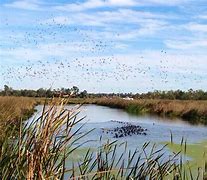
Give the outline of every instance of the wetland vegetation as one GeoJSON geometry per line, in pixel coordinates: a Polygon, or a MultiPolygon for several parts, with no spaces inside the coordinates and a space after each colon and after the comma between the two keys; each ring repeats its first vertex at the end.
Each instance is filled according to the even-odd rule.
{"type": "MultiPolygon", "coordinates": [[[[83,146],[90,143],[90,139],[84,139],[84,137],[89,136],[90,132],[81,133],[80,131],[83,127],[81,123],[83,119],[78,116],[80,110],[79,107],[68,110],[65,105],[75,103],[88,103],[123,109],[130,112],[127,108],[133,105],[145,105],[147,108],[154,104],[161,108],[160,102],[164,103],[164,108],[169,109],[175,106],[172,101],[166,100],[125,100],[118,98],[113,99],[107,98],[93,98],[84,99],[76,98],[64,99],[60,98],[48,99],[47,102],[41,98],[13,97],[1,97],[0,100],[2,119],[6,120],[2,126],[4,131],[9,122],[11,128],[5,132],[0,144],[1,152],[0,175],[3,180],[9,177],[18,177],[20,180],[25,178],[32,179],[50,178],[67,179],[67,178],[74,179],[108,179],[112,178],[119,179],[124,179],[131,178],[138,179],[142,178],[161,179],[165,178],[176,179],[206,179],[206,159],[205,155],[206,149],[206,143],[191,144],[187,144],[184,139],[180,144],[173,143],[173,137],[170,142],[163,142],[163,145],[145,142],[139,149],[130,149],[127,145],[115,140],[101,142],[99,146],[91,149],[83,146]],[[39,103],[43,103],[43,101],[48,105],[43,108],[43,112],[29,123],[24,121],[35,111],[33,107],[39,103]],[[79,154],[79,158],[74,160],[74,154],[79,154]],[[7,116],[8,111],[11,111],[7,116]]],[[[177,101],[175,103],[181,104],[179,107],[191,108],[196,107],[184,101],[181,102],[177,101]]],[[[135,112],[141,114],[150,113],[147,111],[135,112]]],[[[200,101],[196,101],[198,109],[200,101]]]]}
{"type": "Polygon", "coordinates": [[[15,127],[19,127],[19,123],[26,120],[30,117],[32,116],[35,111],[35,107],[37,104],[36,100],[31,98],[25,97],[10,97],[6,96],[8,97],[0,97],[0,138],[1,140],[4,139],[5,135],[8,131],[10,131],[15,127]]]}
{"type": "Polygon", "coordinates": [[[139,94],[125,93],[119,93],[115,94],[113,93],[109,94],[103,93],[89,93],[85,90],[81,92],[78,87],[74,86],[70,88],[62,88],[54,90],[41,88],[37,90],[15,90],[9,86],[5,85],[3,90],[0,91],[0,95],[5,96],[13,96],[20,97],[18,96],[30,97],[34,97],[33,101],[37,101],[37,103],[44,103],[44,98],[64,97],[68,99],[68,104],[93,104],[102,105],[114,108],[118,108],[126,110],[127,112],[139,115],[147,114],[153,114],[161,116],[166,116],[172,118],[181,118],[185,120],[195,124],[199,123],[203,124],[207,124],[207,92],[200,90],[194,91],[191,89],[187,91],[183,91],[179,90],[175,91],[157,91],[139,94]],[[127,98],[130,98],[134,100],[127,100],[127,98]]]}

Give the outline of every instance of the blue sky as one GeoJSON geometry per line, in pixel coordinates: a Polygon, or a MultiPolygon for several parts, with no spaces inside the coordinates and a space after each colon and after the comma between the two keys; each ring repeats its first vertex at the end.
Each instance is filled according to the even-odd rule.
{"type": "Polygon", "coordinates": [[[144,92],[148,91],[178,89],[187,90],[191,88],[207,90],[207,4],[206,0],[93,0],[70,1],[60,0],[21,0],[17,1],[9,0],[0,0],[0,88],[6,83],[15,88],[25,88],[36,89],[40,87],[48,88],[67,87],[74,85],[79,86],[81,90],[86,89],[91,92],[144,92]]]}

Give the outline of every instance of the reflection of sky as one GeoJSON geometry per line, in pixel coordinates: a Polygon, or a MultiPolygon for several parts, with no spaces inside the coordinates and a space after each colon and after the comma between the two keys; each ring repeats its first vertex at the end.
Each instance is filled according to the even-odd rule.
{"type": "MultiPolygon", "coordinates": [[[[108,107],[92,105],[85,105],[80,108],[81,112],[79,117],[84,117],[86,114],[86,118],[82,122],[86,123],[81,131],[85,133],[89,131],[94,128],[95,128],[87,137],[86,139],[97,140],[102,136],[104,141],[108,139],[114,140],[113,135],[109,134],[102,133],[101,128],[112,129],[118,126],[121,126],[121,124],[112,121],[112,120],[116,121],[129,122],[135,125],[139,125],[145,129],[148,129],[147,136],[139,135],[134,135],[129,137],[119,138],[120,142],[126,141],[130,147],[136,148],[140,144],[142,144],[147,141],[156,142],[170,142],[170,131],[172,132],[174,141],[178,143],[181,141],[182,137],[187,139],[187,142],[192,143],[199,142],[206,139],[207,135],[206,127],[192,125],[187,122],[179,120],[180,119],[175,120],[171,120],[166,118],[162,118],[151,116],[137,116],[131,115],[127,113],[122,110],[109,108],[108,107]]],[[[38,111],[41,112],[42,106],[38,106],[38,111]]],[[[69,108],[74,107],[70,106],[69,108]]]]}
{"type": "Polygon", "coordinates": [[[108,92],[112,91],[121,92],[140,92],[158,89],[181,89],[186,90],[190,88],[197,89],[206,89],[207,45],[206,39],[207,33],[207,27],[206,0],[200,0],[179,1],[171,0],[167,1],[159,0],[87,0],[76,1],[18,0],[14,1],[2,0],[0,4],[0,85],[1,87],[6,83],[16,88],[30,88],[49,87],[53,84],[54,88],[65,86],[65,87],[76,85],[83,89],[98,92],[108,92]],[[24,69],[29,66],[33,69],[24,69]],[[59,67],[61,63],[64,67],[59,67]]]}

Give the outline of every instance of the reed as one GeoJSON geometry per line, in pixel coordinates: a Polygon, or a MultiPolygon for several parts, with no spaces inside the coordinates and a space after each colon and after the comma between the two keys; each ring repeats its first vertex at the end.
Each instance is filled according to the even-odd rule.
{"type": "Polygon", "coordinates": [[[71,131],[74,125],[80,121],[75,118],[76,112],[71,112],[64,109],[62,105],[63,103],[52,102],[48,109],[45,105],[40,117],[29,122],[25,123],[22,120],[18,127],[19,131],[17,135],[13,137],[14,133],[12,129],[4,138],[0,145],[0,178],[3,179],[45,179],[56,178],[61,179],[62,175],[65,170],[65,161],[69,154],[77,148],[72,146],[82,135],[80,137],[74,138],[77,134],[78,130],[74,132],[71,131]],[[65,150],[70,149],[67,151],[65,150]]]}

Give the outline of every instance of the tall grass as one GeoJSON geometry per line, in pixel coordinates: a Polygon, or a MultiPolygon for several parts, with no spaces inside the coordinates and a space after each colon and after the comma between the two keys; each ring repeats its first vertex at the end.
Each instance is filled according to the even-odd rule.
{"type": "Polygon", "coordinates": [[[18,119],[21,117],[25,116],[27,111],[29,111],[33,109],[35,104],[36,104],[36,100],[32,98],[24,97],[0,97],[0,121],[9,120],[13,120],[18,119]]]}
{"type": "Polygon", "coordinates": [[[31,98],[23,97],[0,97],[0,140],[4,138],[5,133],[11,128],[14,128],[15,124],[16,126],[19,124],[20,120],[21,119],[25,120],[29,118],[34,112],[34,109],[36,102],[37,101],[31,98]]]}
{"type": "MultiPolygon", "coordinates": [[[[165,116],[171,118],[183,118],[181,119],[191,122],[189,123],[194,123],[207,124],[207,101],[205,100],[174,100],[146,99],[124,100],[125,99],[114,97],[116,98],[70,98],[68,99],[68,103],[73,104],[94,104],[106,106],[114,108],[118,108],[123,109],[130,113],[141,115],[142,114],[152,114],[160,116],[165,116]]],[[[37,101],[43,104],[44,100],[40,98],[37,101]]]]}
{"type": "Polygon", "coordinates": [[[155,114],[160,116],[175,117],[179,117],[191,122],[192,123],[198,123],[207,124],[207,101],[200,101],[168,100],[150,100],[146,99],[134,100],[130,101],[119,98],[111,98],[113,99],[105,98],[96,99],[93,103],[100,105],[108,106],[108,107],[125,109],[128,112],[136,114],[147,114],[145,113],[155,114]]]}
{"type": "Polygon", "coordinates": [[[44,108],[41,116],[33,121],[26,123],[20,123],[19,132],[15,138],[11,139],[11,135],[15,133],[12,131],[5,137],[3,142],[0,145],[1,150],[0,153],[0,179],[8,179],[12,178],[21,179],[49,179],[50,177],[55,178],[61,179],[62,175],[65,170],[65,161],[68,156],[74,149],[72,146],[78,138],[76,140],[74,137],[78,131],[72,132],[72,128],[75,124],[80,122],[75,120],[74,112],[66,111],[68,110],[63,109],[62,103],[57,103],[53,102],[48,109],[44,108]],[[66,151],[68,147],[71,150],[66,151]]]}

